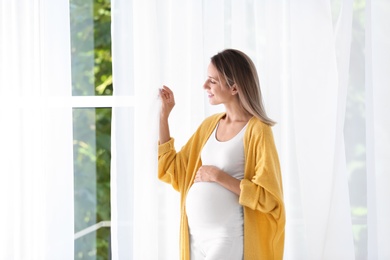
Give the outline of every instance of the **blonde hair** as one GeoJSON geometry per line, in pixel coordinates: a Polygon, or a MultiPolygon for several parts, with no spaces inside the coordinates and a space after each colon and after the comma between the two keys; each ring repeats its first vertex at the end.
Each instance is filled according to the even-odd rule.
{"type": "Polygon", "coordinates": [[[245,110],[265,123],[272,126],[276,123],[267,116],[263,103],[257,71],[253,61],[244,53],[238,50],[232,49],[227,49],[213,56],[210,61],[214,65],[224,78],[227,84],[230,88],[236,85],[238,92],[239,101],[244,110],[245,110]]]}

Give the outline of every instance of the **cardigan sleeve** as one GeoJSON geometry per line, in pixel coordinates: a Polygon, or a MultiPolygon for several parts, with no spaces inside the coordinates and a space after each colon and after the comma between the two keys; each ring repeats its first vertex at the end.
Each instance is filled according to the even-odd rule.
{"type": "Polygon", "coordinates": [[[158,149],[158,178],[162,181],[172,185],[175,190],[179,191],[180,181],[180,172],[185,172],[185,165],[183,156],[181,152],[177,153],[174,146],[174,140],[172,137],[169,141],[163,144],[159,144],[158,149]]]}
{"type": "Polygon", "coordinates": [[[163,144],[159,144],[158,149],[158,178],[162,181],[172,185],[174,189],[178,191],[182,191],[184,187],[188,184],[188,176],[191,172],[193,166],[194,160],[194,152],[196,156],[200,152],[195,148],[199,142],[199,129],[191,137],[178,153],[176,152],[174,142],[174,138],[172,138],[167,142],[163,144]]]}
{"type": "Polygon", "coordinates": [[[247,148],[247,163],[245,171],[248,172],[240,184],[241,191],[239,200],[242,205],[248,207],[253,210],[257,210],[262,212],[272,214],[275,218],[279,218],[284,209],[283,198],[283,192],[280,165],[276,148],[274,142],[272,131],[269,126],[261,126],[263,127],[254,129],[247,148]]]}

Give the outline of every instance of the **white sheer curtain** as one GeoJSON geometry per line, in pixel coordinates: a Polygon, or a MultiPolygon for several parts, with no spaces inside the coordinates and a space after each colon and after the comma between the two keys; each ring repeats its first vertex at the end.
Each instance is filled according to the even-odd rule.
{"type": "Polygon", "coordinates": [[[1,142],[0,157],[0,174],[1,178],[0,199],[1,210],[0,219],[1,226],[0,239],[0,259],[72,259],[74,238],[73,213],[73,174],[72,151],[72,108],[67,106],[63,98],[71,96],[68,1],[32,0],[0,1],[0,120],[1,124],[0,131],[1,142]]]}
{"type": "Polygon", "coordinates": [[[389,99],[390,95],[390,81],[389,77],[390,65],[390,37],[387,31],[390,25],[390,2],[383,0],[374,0],[367,3],[366,12],[366,62],[365,66],[366,72],[366,108],[367,125],[366,129],[367,139],[367,177],[368,185],[367,189],[368,193],[368,259],[390,259],[389,235],[390,231],[390,163],[389,159],[390,131],[390,118],[388,114],[390,107],[389,99]]]}
{"type": "MultiPolygon", "coordinates": [[[[330,1],[311,2],[307,1],[299,1],[290,4],[289,29],[289,48],[290,56],[288,71],[290,76],[288,86],[291,90],[293,124],[291,126],[294,130],[294,135],[290,136],[294,141],[295,145],[294,149],[297,166],[296,171],[285,170],[299,180],[302,212],[305,246],[303,251],[309,259],[354,259],[354,252],[346,167],[346,162],[344,158],[343,135],[343,129],[347,83],[345,79],[348,73],[349,53],[343,41],[350,43],[352,3],[344,0],[336,29],[333,29],[330,1]]],[[[297,201],[289,201],[287,192],[287,207],[294,207],[297,201]]],[[[293,240],[294,234],[287,229],[288,235],[288,242],[293,240]]],[[[284,186],[290,186],[288,180],[284,186]]],[[[288,250],[285,258],[289,258],[288,250]]]]}
{"type": "Polygon", "coordinates": [[[157,89],[163,84],[169,85],[175,91],[176,105],[170,120],[171,135],[175,137],[177,150],[183,145],[204,117],[224,108],[212,107],[206,102],[202,86],[210,56],[226,48],[238,48],[250,55],[257,65],[268,114],[279,123],[273,128],[282,164],[287,212],[285,259],[386,259],[390,255],[385,243],[389,229],[390,182],[388,172],[389,121],[388,116],[389,81],[386,76],[389,70],[389,36],[384,32],[389,25],[389,1],[359,1],[366,11],[366,56],[361,65],[366,71],[366,101],[362,101],[367,110],[363,128],[367,126],[367,138],[363,140],[367,162],[367,180],[360,184],[368,188],[364,196],[368,201],[368,217],[362,226],[368,230],[368,238],[358,243],[356,228],[351,212],[353,196],[361,191],[350,184],[346,154],[345,124],[351,77],[351,40],[355,26],[353,19],[355,7],[353,0],[337,1],[286,0],[282,1],[237,1],[187,1],[173,0],[162,3],[156,0],[142,1],[112,0],[113,20],[113,36],[114,96],[129,99],[128,105],[115,108],[113,125],[112,220],[112,238],[114,259],[178,259],[179,207],[178,194],[166,185],[156,180],[156,154],[158,134],[158,112],[157,89]]]}

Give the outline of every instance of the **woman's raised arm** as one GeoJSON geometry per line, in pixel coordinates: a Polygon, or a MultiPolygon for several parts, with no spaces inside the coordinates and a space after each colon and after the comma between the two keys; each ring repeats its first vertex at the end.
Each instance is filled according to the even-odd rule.
{"type": "Polygon", "coordinates": [[[162,103],[161,106],[160,116],[159,139],[159,143],[162,144],[170,140],[170,133],[168,120],[170,113],[174,107],[175,103],[174,95],[171,89],[164,85],[160,90],[160,98],[162,103]]]}

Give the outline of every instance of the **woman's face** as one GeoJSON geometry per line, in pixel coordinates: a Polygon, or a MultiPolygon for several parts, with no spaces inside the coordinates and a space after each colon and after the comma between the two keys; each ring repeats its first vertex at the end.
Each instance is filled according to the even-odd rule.
{"type": "Polygon", "coordinates": [[[234,98],[233,90],[227,86],[227,84],[224,78],[219,72],[215,66],[211,63],[210,63],[208,67],[207,73],[208,77],[205,83],[204,83],[203,87],[206,91],[207,92],[210,104],[215,105],[221,104],[225,104],[232,101],[234,98]]]}

